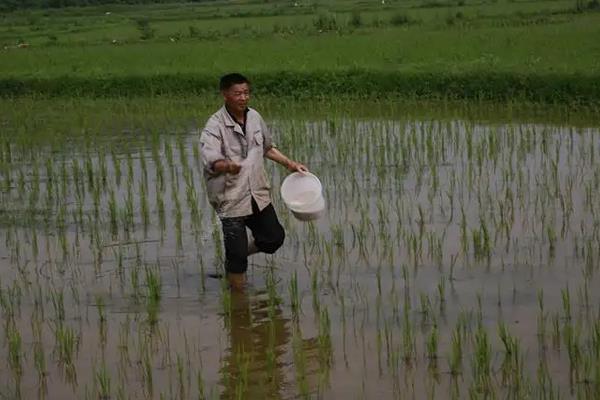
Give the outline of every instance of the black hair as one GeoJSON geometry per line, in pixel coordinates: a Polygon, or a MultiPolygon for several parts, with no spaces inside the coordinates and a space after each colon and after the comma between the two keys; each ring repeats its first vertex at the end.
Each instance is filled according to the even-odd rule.
{"type": "Polygon", "coordinates": [[[237,73],[231,73],[225,75],[220,78],[220,82],[219,87],[221,91],[227,90],[232,86],[237,84],[241,84],[245,83],[250,84],[250,81],[246,77],[241,74],[237,73]]]}

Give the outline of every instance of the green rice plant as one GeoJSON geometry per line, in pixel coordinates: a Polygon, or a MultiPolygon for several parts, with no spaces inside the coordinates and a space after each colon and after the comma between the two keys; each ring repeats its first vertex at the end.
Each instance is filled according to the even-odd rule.
{"type": "Polygon", "coordinates": [[[94,189],[94,168],[90,153],[88,152],[84,161],[85,177],[86,175],[88,187],[89,191],[94,189]]]}
{"type": "Polygon", "coordinates": [[[580,341],[580,337],[581,331],[578,325],[575,326],[569,321],[565,323],[563,330],[563,340],[568,354],[569,360],[570,382],[575,382],[579,379],[582,355],[582,347],[580,341]]]}
{"type": "Polygon", "coordinates": [[[54,353],[59,363],[63,368],[67,381],[72,382],[76,382],[76,376],[75,359],[79,344],[80,339],[72,328],[63,324],[60,324],[56,326],[54,333],[55,337],[55,344],[54,353]]]}
{"type": "Polygon", "coordinates": [[[235,353],[236,359],[236,363],[238,366],[238,375],[235,380],[234,385],[234,395],[236,399],[242,399],[246,397],[248,389],[249,383],[248,378],[248,374],[251,358],[249,353],[243,348],[235,353]]]}
{"type": "Polygon", "coordinates": [[[98,168],[100,172],[99,174],[99,178],[101,185],[97,185],[100,186],[104,189],[106,189],[108,181],[108,173],[106,159],[106,153],[104,149],[105,148],[101,148],[98,155],[98,168]]]}
{"type": "Polygon", "coordinates": [[[38,375],[38,381],[40,384],[46,381],[47,372],[46,359],[45,352],[40,333],[36,339],[33,344],[33,356],[34,366],[38,375]]]}
{"type": "Polygon", "coordinates": [[[292,313],[295,319],[299,318],[299,314],[301,311],[301,303],[298,290],[298,284],[297,273],[295,270],[289,284],[289,294],[291,303],[292,313]]]}
{"type": "Polygon", "coordinates": [[[556,246],[557,235],[556,234],[554,230],[551,226],[547,226],[547,231],[548,243],[549,249],[548,249],[550,257],[554,257],[556,246]]]}
{"type": "Polygon", "coordinates": [[[416,345],[414,331],[410,317],[410,304],[405,302],[403,315],[402,336],[402,357],[405,364],[410,364],[412,360],[416,357],[416,345]]]}
{"type": "Polygon", "coordinates": [[[129,188],[133,186],[134,174],[134,164],[132,154],[129,150],[125,153],[126,155],[127,176],[127,184],[129,188]]]}
{"type": "Polygon", "coordinates": [[[154,381],[152,361],[151,351],[145,344],[141,362],[142,368],[142,378],[145,392],[147,396],[151,397],[154,392],[154,381]]]}
{"type": "Polygon", "coordinates": [[[311,284],[312,302],[313,310],[316,316],[320,314],[320,302],[318,284],[318,277],[317,272],[315,269],[311,274],[311,284]]]}
{"type": "Polygon", "coordinates": [[[96,295],[95,298],[99,321],[101,324],[105,323],[107,319],[106,317],[104,300],[102,296],[100,295],[96,295]]]}
{"type": "Polygon", "coordinates": [[[448,358],[450,372],[452,376],[456,376],[462,373],[462,365],[463,343],[462,336],[460,332],[460,325],[457,325],[452,333],[450,354],[448,358]]]}
{"type": "Polygon", "coordinates": [[[445,276],[442,276],[437,286],[438,296],[439,309],[441,313],[443,313],[445,309],[446,299],[446,280],[445,276]]]}
{"type": "Polygon", "coordinates": [[[588,279],[586,278],[583,284],[583,288],[578,288],[578,295],[579,301],[581,308],[587,311],[589,311],[590,307],[590,299],[588,287],[588,279]]]}
{"type": "Polygon", "coordinates": [[[509,385],[510,391],[512,393],[516,396],[521,396],[526,389],[525,383],[526,383],[524,367],[524,359],[520,349],[519,340],[509,334],[503,322],[501,322],[498,327],[500,338],[504,346],[504,357],[501,368],[503,384],[505,385],[509,385]]]}
{"type": "MultiPolygon", "coordinates": [[[[129,352],[130,332],[130,321],[128,316],[120,325],[118,340],[118,346],[120,363],[126,367],[131,365],[131,360],[129,352]]],[[[125,379],[127,375],[126,368],[123,368],[124,372],[125,379]]]]}
{"type": "Polygon", "coordinates": [[[319,370],[320,377],[319,381],[321,387],[329,380],[329,374],[333,361],[333,347],[331,339],[331,325],[327,308],[323,307],[319,315],[318,340],[319,370]]]}
{"type": "Polygon", "coordinates": [[[198,396],[197,396],[199,400],[204,400],[208,397],[206,397],[205,386],[204,380],[202,376],[202,370],[198,370],[196,376],[197,385],[198,391],[198,396]]]}
{"type": "Polygon", "coordinates": [[[146,266],[145,269],[146,299],[146,306],[149,325],[155,325],[158,321],[158,313],[160,302],[162,295],[162,280],[159,267],[152,267],[146,266]]]}
{"type": "Polygon", "coordinates": [[[552,322],[552,340],[553,346],[556,350],[560,348],[561,337],[560,322],[559,316],[557,313],[553,315],[552,322]]]}
{"type": "Polygon", "coordinates": [[[568,285],[565,289],[561,289],[561,295],[563,308],[564,318],[568,321],[572,320],[571,319],[571,304],[569,288],[568,285]]]}
{"type": "Polygon", "coordinates": [[[6,336],[8,348],[8,363],[15,377],[15,381],[20,381],[23,374],[23,370],[24,354],[22,348],[22,337],[19,330],[14,323],[8,323],[7,325],[6,336]]]}
{"type": "Polygon", "coordinates": [[[434,324],[426,340],[426,351],[427,357],[431,363],[437,363],[438,355],[439,332],[437,324],[434,324]]]}
{"type": "Polygon", "coordinates": [[[474,254],[476,260],[480,260],[485,259],[489,261],[491,254],[491,242],[487,227],[482,218],[480,222],[480,226],[479,230],[474,230],[472,233],[474,254]]]}
{"type": "Polygon", "coordinates": [[[55,320],[59,323],[65,320],[64,296],[63,290],[55,289],[51,288],[50,291],[51,299],[54,311],[55,316],[55,320]]]}
{"type": "Polygon", "coordinates": [[[164,154],[166,158],[167,162],[167,164],[169,167],[171,175],[171,181],[173,182],[175,179],[175,167],[173,154],[173,150],[171,144],[169,140],[165,140],[163,147],[164,154]]]}
{"type": "Polygon", "coordinates": [[[420,293],[420,298],[421,310],[420,310],[422,318],[422,324],[426,324],[430,316],[431,310],[431,302],[428,295],[424,292],[420,293]]]}
{"type": "Polygon", "coordinates": [[[110,230],[113,237],[116,237],[118,233],[118,207],[114,190],[110,189],[109,192],[108,206],[109,212],[110,230]]]}
{"type": "Polygon", "coordinates": [[[112,395],[111,394],[111,377],[106,365],[104,361],[103,361],[99,368],[95,372],[95,376],[96,380],[97,390],[96,389],[98,399],[110,399],[112,395]]]}
{"type": "Polygon", "coordinates": [[[131,295],[134,301],[138,302],[137,301],[141,294],[140,287],[140,267],[141,261],[134,263],[130,269],[130,282],[132,291],[131,295]]]}
{"type": "Polygon", "coordinates": [[[164,232],[166,228],[165,207],[164,202],[161,191],[157,190],[156,193],[156,204],[158,215],[158,219],[161,232],[162,233],[164,232]]]}
{"type": "Polygon", "coordinates": [[[174,214],[174,221],[176,237],[176,242],[179,250],[183,248],[183,226],[182,224],[183,218],[181,205],[175,191],[172,191],[175,205],[174,214]]]}
{"type": "Polygon", "coordinates": [[[224,278],[221,283],[221,302],[223,310],[224,315],[226,316],[225,321],[226,324],[229,324],[231,319],[233,310],[232,297],[231,291],[228,284],[227,280],[224,278]]]}
{"type": "Polygon", "coordinates": [[[120,187],[121,183],[122,175],[121,166],[121,162],[114,150],[116,149],[112,148],[111,149],[111,158],[112,162],[113,172],[115,178],[115,182],[117,187],[120,187]]]}
{"type": "Polygon", "coordinates": [[[159,154],[159,145],[157,142],[153,142],[153,146],[152,151],[154,164],[155,174],[155,179],[157,183],[158,192],[164,192],[166,186],[165,185],[164,171],[163,168],[162,159],[159,154]]]}
{"type": "Polygon", "coordinates": [[[200,230],[202,223],[202,213],[199,208],[198,205],[199,202],[197,193],[192,183],[186,183],[186,197],[188,204],[188,209],[189,207],[192,223],[192,225],[195,229],[200,230]]]}
{"type": "Polygon", "coordinates": [[[492,392],[491,373],[491,346],[489,342],[488,335],[481,325],[480,326],[475,333],[474,344],[474,351],[471,363],[473,378],[472,390],[476,393],[488,394],[492,392]]]}
{"type": "Polygon", "coordinates": [[[600,320],[595,320],[591,329],[591,340],[592,346],[591,344],[592,353],[596,359],[600,359],[600,320]]]}
{"type": "Polygon", "coordinates": [[[148,184],[148,175],[146,161],[145,155],[143,150],[141,148],[138,153],[139,167],[141,171],[141,180],[140,187],[142,187],[146,190],[147,190],[148,184]]]}

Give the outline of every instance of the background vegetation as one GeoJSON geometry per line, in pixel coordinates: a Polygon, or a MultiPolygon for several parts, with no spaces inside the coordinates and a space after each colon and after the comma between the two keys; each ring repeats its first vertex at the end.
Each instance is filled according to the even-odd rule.
{"type": "Polygon", "coordinates": [[[4,12],[1,17],[0,39],[2,62],[0,66],[0,94],[6,97],[25,94],[114,96],[174,93],[202,93],[214,90],[217,76],[233,69],[244,71],[257,83],[256,90],[275,94],[379,96],[393,95],[507,100],[519,98],[533,101],[586,104],[596,103],[600,97],[600,50],[597,39],[600,35],[600,17],[597,0],[507,1],[453,1],[423,0],[370,2],[337,0],[329,2],[216,2],[138,5],[114,4],[54,9],[42,8],[4,12]]]}

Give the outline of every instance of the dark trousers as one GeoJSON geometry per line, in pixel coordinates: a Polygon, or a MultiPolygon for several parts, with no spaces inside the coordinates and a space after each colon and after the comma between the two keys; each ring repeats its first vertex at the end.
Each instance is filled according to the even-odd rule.
{"type": "Polygon", "coordinates": [[[243,273],[247,271],[248,241],[246,227],[250,229],[254,238],[256,246],[258,250],[265,253],[272,254],[283,245],[285,237],[285,232],[278,220],[274,207],[270,204],[260,212],[253,198],[252,203],[253,214],[248,216],[221,219],[224,239],[225,253],[226,259],[225,268],[227,272],[236,273],[243,273]]]}

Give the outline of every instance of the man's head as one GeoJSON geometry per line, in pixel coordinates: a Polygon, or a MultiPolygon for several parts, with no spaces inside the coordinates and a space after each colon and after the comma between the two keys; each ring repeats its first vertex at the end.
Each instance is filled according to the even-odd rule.
{"type": "Polygon", "coordinates": [[[241,113],[245,111],[250,97],[250,83],[248,79],[239,73],[233,73],[222,76],[220,80],[220,90],[224,98],[226,106],[232,111],[241,113]]]}

